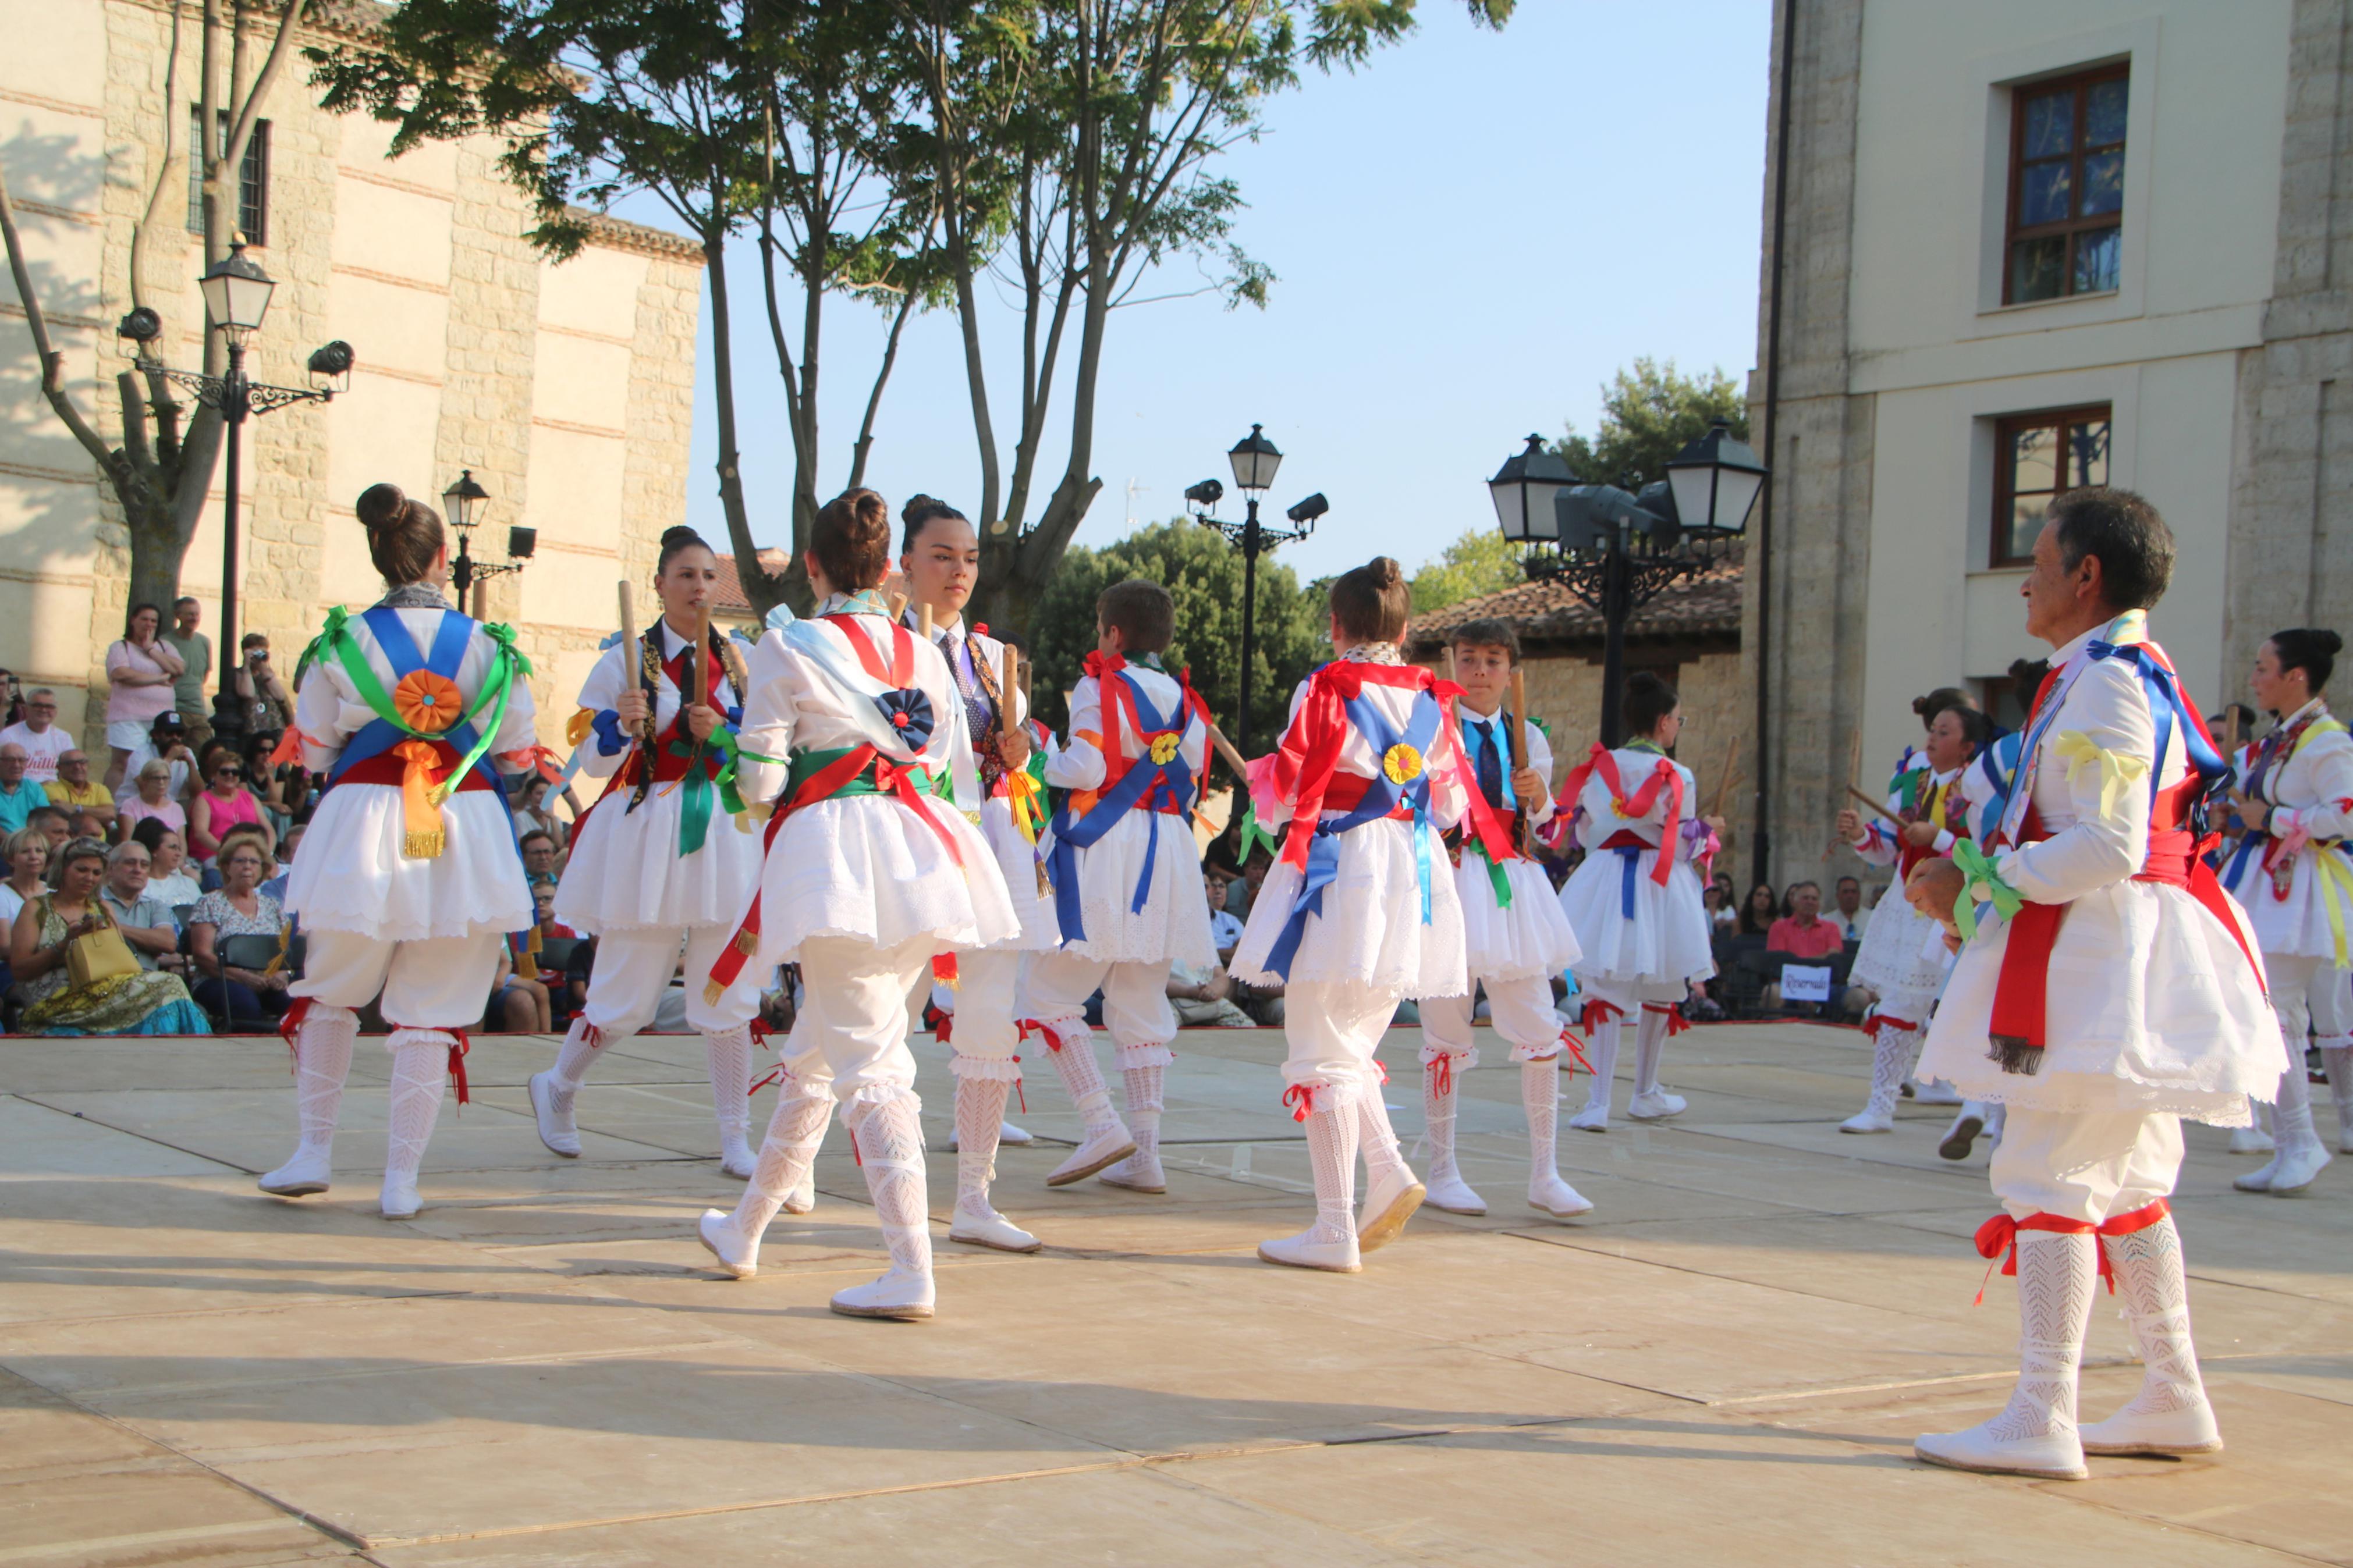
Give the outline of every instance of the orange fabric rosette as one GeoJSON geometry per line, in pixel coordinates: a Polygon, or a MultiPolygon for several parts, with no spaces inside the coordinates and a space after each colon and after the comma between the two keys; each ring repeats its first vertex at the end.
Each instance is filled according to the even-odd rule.
{"type": "Polygon", "coordinates": [[[413,731],[437,735],[453,727],[463,717],[464,697],[453,681],[427,668],[419,668],[402,677],[392,689],[394,708],[404,724],[413,731]]]}

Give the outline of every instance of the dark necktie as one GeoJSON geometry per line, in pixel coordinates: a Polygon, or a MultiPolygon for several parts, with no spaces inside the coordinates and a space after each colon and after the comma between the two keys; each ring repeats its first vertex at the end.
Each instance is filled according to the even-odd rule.
{"type": "Polygon", "coordinates": [[[1494,721],[1473,721],[1472,725],[1480,736],[1475,764],[1478,782],[1482,792],[1491,805],[1500,809],[1504,805],[1502,758],[1494,731],[1494,721]]]}

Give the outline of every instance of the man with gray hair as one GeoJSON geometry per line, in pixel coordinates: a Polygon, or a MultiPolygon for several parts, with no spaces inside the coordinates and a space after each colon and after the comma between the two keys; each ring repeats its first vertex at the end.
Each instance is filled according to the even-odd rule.
{"type": "Polygon", "coordinates": [[[2082,1479],[2086,1454],[2173,1457],[2222,1447],[2192,1344],[2181,1241],[2168,1205],[2183,1159],[2182,1117],[2227,1127],[2248,1125],[2251,1100],[2278,1094],[2284,1045],[2246,918],[2200,857],[2205,789],[2229,768],[2147,623],[2174,566],[2173,536],[2152,505],[2130,491],[2094,488],[2064,492],[2051,503],[2024,584],[2026,630],[2056,648],[2021,739],[2018,775],[1998,824],[1983,838],[1914,868],[1905,892],[1921,912],[1943,922],[1958,958],[1937,1004],[1917,1075],[1948,1080],[1972,1101],[2005,1104],[2008,1122],[1989,1173],[2002,1210],[1978,1231],[1977,1250],[2016,1273],[2021,1325],[2020,1377],[2006,1409],[1975,1428],[1917,1437],[1916,1456],[1955,1468],[2082,1479]],[[2077,1426],[2078,1369],[2100,1275],[2111,1272],[2146,1369],[2139,1394],[2108,1419],[2077,1426]]]}
{"type": "Polygon", "coordinates": [[[41,785],[27,779],[28,754],[22,745],[12,741],[0,741],[0,837],[12,834],[26,826],[32,811],[48,805],[47,796],[41,785]]]}
{"type": "Polygon", "coordinates": [[[60,701],[52,688],[34,688],[26,694],[25,721],[0,730],[0,742],[16,742],[25,749],[27,759],[26,777],[36,784],[46,786],[57,778],[58,759],[76,746],[72,735],[57,722],[60,701]]]}
{"type": "Polygon", "coordinates": [[[161,966],[179,971],[178,930],[169,907],[147,891],[152,861],[148,849],[134,839],[114,846],[109,853],[107,877],[100,893],[104,908],[116,922],[127,945],[143,968],[153,970],[161,966]]]}

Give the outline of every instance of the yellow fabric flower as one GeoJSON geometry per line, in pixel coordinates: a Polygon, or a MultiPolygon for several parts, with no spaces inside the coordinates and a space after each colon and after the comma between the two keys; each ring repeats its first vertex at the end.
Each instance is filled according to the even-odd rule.
{"type": "Polygon", "coordinates": [[[1419,776],[1423,770],[1423,759],[1419,751],[1409,743],[1401,742],[1390,747],[1384,754],[1382,763],[1385,774],[1391,784],[1402,785],[1419,776]]]}
{"type": "Polygon", "coordinates": [[[2066,763],[2066,780],[2072,788],[2082,768],[2096,765],[2100,773],[2100,815],[2104,817],[2113,814],[2124,790],[2147,779],[2151,766],[2147,759],[2102,748],[2083,731],[2071,731],[2061,733],[2054,742],[2055,753],[2066,763]]]}

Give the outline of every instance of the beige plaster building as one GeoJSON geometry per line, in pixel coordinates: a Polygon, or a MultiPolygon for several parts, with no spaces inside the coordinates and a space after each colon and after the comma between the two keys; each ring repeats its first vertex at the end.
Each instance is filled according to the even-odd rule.
{"type": "Polygon", "coordinates": [[[1909,699],[1939,685],[1970,682],[1996,711],[2019,710],[2004,676],[2012,658],[2048,651],[2026,636],[2018,592],[2044,505],[2058,489],[2105,480],[2147,493],[2172,523],[2181,550],[2175,583],[2154,622],[2197,700],[2210,710],[2243,695],[2244,672],[2262,637],[2284,626],[2343,624],[2353,599],[2353,294],[2352,7],[2344,0],[1778,0],[1763,216],[1766,246],[1752,408],[1772,470],[1768,603],[1752,578],[1744,610],[1751,671],[1764,658],[1772,858],[1779,879],[1817,873],[1859,726],[1869,786],[1918,731],[1909,699]]]}
{"type": "MultiPolygon", "coordinates": [[[[1699,781],[1702,799],[1689,808],[1700,814],[1721,788],[1736,735],[1746,733],[1748,687],[1740,653],[1742,571],[1737,557],[1696,578],[1675,584],[1632,614],[1628,622],[1625,668],[1654,671],[1676,685],[1686,722],[1676,754],[1699,781]]],[[[1599,738],[1604,627],[1600,616],[1559,583],[1529,583],[1444,607],[1410,622],[1407,657],[1443,675],[1448,672],[1447,648],[1455,628],[1473,619],[1500,618],[1512,624],[1521,641],[1524,679],[1531,715],[1546,724],[1556,756],[1556,787],[1599,738]]],[[[1739,816],[1728,806],[1726,850],[1716,865],[1738,874],[1744,851],[1739,816]]]]}
{"type": "MultiPolygon", "coordinates": [[[[543,741],[556,743],[596,643],[614,627],[617,578],[640,583],[639,616],[650,616],[652,567],[659,531],[683,518],[702,258],[692,241],[638,226],[598,218],[590,246],[570,263],[552,266],[525,243],[526,205],[497,172],[492,141],[433,144],[387,162],[388,126],[317,109],[298,58],[278,80],[245,195],[253,256],[280,285],[248,364],[257,379],[303,386],[303,358],[322,341],[348,339],[358,355],[348,395],[256,417],[246,428],[239,628],[269,630],[285,665],[330,605],[365,605],[381,594],[352,506],[363,488],[385,479],[434,503],[465,468],[492,494],[475,553],[500,561],[510,523],[537,528],[537,555],[526,572],[490,585],[491,618],[513,622],[532,659],[543,741]]],[[[0,146],[39,290],[77,396],[113,439],[121,434],[111,403],[132,225],[154,174],[164,113],[193,117],[198,14],[184,6],[179,105],[162,101],[172,17],[164,0],[0,0],[0,146]]],[[[64,721],[96,740],[104,710],[103,657],[123,623],[128,544],[111,493],[39,396],[33,354],[13,287],[0,275],[0,665],[60,689],[64,721]]],[[[164,358],[182,369],[201,366],[201,239],[174,220],[155,247],[150,298],[165,315],[164,358]]],[[[219,633],[221,473],[183,569],[183,590],[204,602],[207,633],[219,633]]]]}

